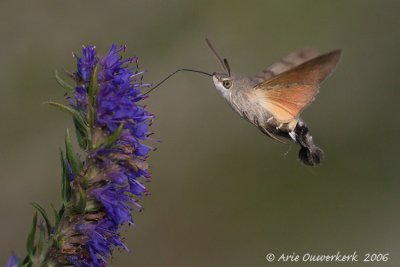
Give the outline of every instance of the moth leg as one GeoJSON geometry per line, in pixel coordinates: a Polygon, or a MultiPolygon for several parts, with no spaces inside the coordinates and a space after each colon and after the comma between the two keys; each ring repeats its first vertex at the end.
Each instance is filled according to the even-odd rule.
{"type": "Polygon", "coordinates": [[[284,144],[288,144],[289,143],[283,140],[283,139],[278,137],[269,131],[265,127],[259,126],[260,130],[265,134],[272,138],[273,139],[279,142],[284,144]]]}

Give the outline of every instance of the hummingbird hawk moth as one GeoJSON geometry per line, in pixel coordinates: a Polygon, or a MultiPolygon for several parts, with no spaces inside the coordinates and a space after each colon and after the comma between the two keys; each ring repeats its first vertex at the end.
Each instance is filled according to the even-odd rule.
{"type": "Polygon", "coordinates": [[[334,70],[341,56],[341,50],[336,50],[318,56],[314,49],[304,48],[291,53],[252,78],[233,74],[226,58],[222,60],[208,39],[206,39],[207,44],[220,63],[223,69],[223,73],[213,72],[212,77],[215,87],[238,114],[259,128],[263,133],[276,140],[282,142],[293,141],[300,145],[299,158],[305,164],[311,166],[319,164],[323,157],[323,151],[314,144],[309,128],[300,116],[302,111],[314,100],[321,84],[334,70]]]}
{"type": "Polygon", "coordinates": [[[300,145],[299,158],[305,165],[314,166],[320,163],[323,158],[323,151],[313,143],[313,138],[307,125],[300,117],[301,113],[314,99],[319,90],[320,85],[334,70],[341,56],[341,50],[335,50],[325,54],[319,55],[312,49],[304,48],[291,53],[269,67],[259,74],[253,77],[242,76],[232,73],[227,58],[222,59],[218,54],[208,39],[205,41],[220,63],[223,69],[222,73],[215,72],[212,74],[202,71],[190,69],[179,69],[169,75],[143,95],[148,94],[178,72],[182,71],[195,72],[212,77],[215,87],[238,114],[259,128],[263,133],[276,140],[285,143],[292,141],[300,145]]]}

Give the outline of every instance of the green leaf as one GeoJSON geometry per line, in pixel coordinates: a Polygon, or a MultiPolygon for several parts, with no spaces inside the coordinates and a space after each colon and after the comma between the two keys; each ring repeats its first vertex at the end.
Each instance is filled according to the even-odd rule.
{"type": "Polygon", "coordinates": [[[56,80],[59,84],[60,85],[65,89],[70,92],[74,90],[74,87],[69,84],[62,79],[60,77],[57,70],[55,70],[55,76],[56,80]]]}
{"type": "Polygon", "coordinates": [[[79,187],[79,199],[75,206],[75,211],[80,214],[84,212],[86,207],[86,195],[83,189],[79,187]]]}
{"type": "Polygon", "coordinates": [[[27,240],[27,245],[26,243],[28,255],[33,255],[34,249],[34,243],[36,234],[37,218],[38,213],[36,211],[33,218],[33,219],[30,233],[27,240]]]}
{"type": "Polygon", "coordinates": [[[84,165],[83,166],[83,162],[80,160],[80,156],[77,152],[76,155],[75,154],[78,164],[79,170],[82,170],[84,165]]]}
{"type": "Polygon", "coordinates": [[[63,217],[65,211],[65,207],[63,206],[62,206],[59,212],[59,217],[62,218],[62,215],[63,217]]]}
{"type": "Polygon", "coordinates": [[[60,150],[60,155],[62,170],[62,179],[61,188],[62,198],[64,205],[67,205],[71,198],[71,186],[69,177],[68,172],[68,170],[64,156],[64,155],[61,149],[60,150]]]}
{"type": "Polygon", "coordinates": [[[78,160],[74,153],[70,136],[69,130],[67,128],[66,133],[65,142],[66,152],[66,156],[67,160],[71,167],[73,173],[75,177],[78,176],[78,175],[80,171],[80,167],[79,158],[78,160]]]}
{"type": "Polygon", "coordinates": [[[79,123],[77,119],[73,118],[73,122],[75,127],[78,143],[81,149],[86,150],[88,146],[88,134],[84,126],[80,123],[79,123]]]}
{"type": "Polygon", "coordinates": [[[44,208],[39,205],[38,203],[34,202],[30,204],[41,214],[41,215],[45,221],[45,222],[47,229],[48,236],[52,235],[51,234],[52,226],[48,217],[47,213],[44,208]]]}
{"type": "Polygon", "coordinates": [[[95,105],[95,95],[97,94],[98,86],[98,65],[96,65],[93,69],[91,77],[90,84],[88,90],[88,94],[91,105],[92,106],[94,107],[95,105]]]}
{"type": "Polygon", "coordinates": [[[112,146],[118,139],[123,129],[124,125],[122,122],[117,129],[107,138],[104,144],[105,147],[108,148],[112,147],[112,146]]]}
{"type": "Polygon", "coordinates": [[[42,222],[39,226],[39,238],[37,248],[37,255],[41,255],[44,250],[45,242],[45,231],[46,231],[45,227],[43,223],[42,222]]]}
{"type": "Polygon", "coordinates": [[[60,222],[61,218],[58,211],[56,209],[52,204],[51,206],[54,218],[54,228],[56,232],[58,227],[58,226],[60,222]]]}
{"type": "Polygon", "coordinates": [[[30,263],[30,258],[28,254],[24,259],[22,263],[22,267],[28,266],[31,262],[30,263]]]}
{"type": "Polygon", "coordinates": [[[87,189],[90,185],[90,180],[86,174],[85,176],[83,176],[80,182],[81,182],[80,184],[83,189],[87,189]]]}
{"type": "Polygon", "coordinates": [[[63,111],[71,115],[72,115],[73,118],[76,119],[80,126],[84,128],[87,133],[89,129],[87,125],[87,124],[79,112],[71,107],[55,102],[49,101],[48,101],[44,103],[58,108],[63,111]]]}
{"type": "Polygon", "coordinates": [[[102,209],[104,209],[104,206],[100,204],[97,200],[93,199],[88,199],[87,202],[85,209],[85,212],[88,213],[97,212],[102,209]]]}

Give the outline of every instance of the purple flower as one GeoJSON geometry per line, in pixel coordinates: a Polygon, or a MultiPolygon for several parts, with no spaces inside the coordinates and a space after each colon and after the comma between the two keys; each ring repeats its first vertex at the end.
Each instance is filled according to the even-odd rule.
{"type": "Polygon", "coordinates": [[[19,265],[18,261],[18,257],[16,256],[14,252],[13,252],[11,256],[9,258],[7,263],[7,267],[18,267],[19,265]]]}
{"type": "Polygon", "coordinates": [[[91,73],[97,61],[96,54],[96,48],[93,46],[87,46],[82,49],[83,57],[79,58],[80,57],[75,56],[77,59],[77,73],[79,77],[80,78],[87,83],[90,81],[91,73]]]}
{"type": "Polygon", "coordinates": [[[127,193],[126,188],[122,187],[123,188],[118,188],[117,186],[110,184],[99,188],[94,189],[91,193],[104,207],[106,211],[110,218],[114,221],[117,226],[124,223],[132,223],[131,212],[131,207],[135,202],[127,193]]]}
{"type": "Polygon", "coordinates": [[[108,218],[105,218],[96,224],[78,224],[76,227],[76,231],[87,236],[88,240],[86,243],[88,257],[77,256],[73,256],[69,257],[69,261],[73,264],[78,267],[84,267],[107,266],[107,260],[112,254],[112,250],[117,247],[119,247],[127,251],[129,250],[123,243],[120,238],[118,231],[118,226],[112,221],[108,218]]]}
{"type": "Polygon", "coordinates": [[[86,88],[85,88],[81,86],[76,86],[75,89],[74,93],[74,97],[76,102],[76,108],[81,111],[86,112],[86,105],[88,104],[87,93],[86,88]]]}
{"type": "Polygon", "coordinates": [[[70,181],[73,181],[75,177],[74,176],[72,168],[70,163],[68,162],[66,162],[68,176],[70,181]]]}
{"type": "Polygon", "coordinates": [[[110,132],[114,132],[122,122],[127,130],[129,130],[134,137],[143,139],[143,133],[139,137],[135,133],[135,128],[139,127],[138,123],[148,120],[153,117],[142,107],[135,104],[145,97],[139,94],[141,93],[140,89],[144,87],[141,83],[141,76],[136,74],[140,72],[134,68],[127,66],[132,63],[137,64],[137,58],[130,58],[122,60],[118,53],[126,48],[123,46],[119,48],[113,45],[107,56],[101,59],[99,63],[100,67],[98,80],[101,85],[101,89],[97,98],[97,105],[96,123],[110,132]]]}

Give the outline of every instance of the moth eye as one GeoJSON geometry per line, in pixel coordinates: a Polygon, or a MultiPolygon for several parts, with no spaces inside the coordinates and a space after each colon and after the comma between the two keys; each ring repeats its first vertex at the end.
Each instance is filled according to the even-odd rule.
{"type": "Polygon", "coordinates": [[[224,80],[223,82],[223,86],[227,89],[230,89],[232,85],[232,81],[228,80],[224,80]]]}

